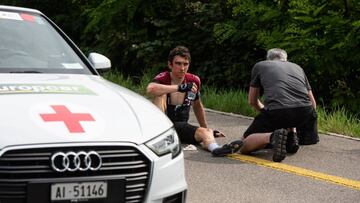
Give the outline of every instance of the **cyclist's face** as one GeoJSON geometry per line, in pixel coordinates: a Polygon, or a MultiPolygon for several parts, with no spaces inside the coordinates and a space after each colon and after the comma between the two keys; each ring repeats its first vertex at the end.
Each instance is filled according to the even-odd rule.
{"type": "Polygon", "coordinates": [[[168,65],[171,70],[173,74],[173,76],[180,78],[184,77],[188,70],[190,64],[189,60],[183,57],[179,56],[175,56],[172,62],[173,63],[168,62],[168,65]]]}

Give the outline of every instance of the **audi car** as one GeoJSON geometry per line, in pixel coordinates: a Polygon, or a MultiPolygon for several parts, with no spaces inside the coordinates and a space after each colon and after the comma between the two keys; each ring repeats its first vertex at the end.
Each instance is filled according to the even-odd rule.
{"type": "Polygon", "coordinates": [[[125,88],[108,81],[99,75],[99,72],[111,68],[111,62],[106,56],[96,53],[91,53],[86,57],[64,32],[40,11],[32,9],[6,6],[0,6],[0,174],[0,203],[97,202],[104,203],[125,203],[145,202],[158,203],[185,202],[187,187],[184,170],[184,157],[179,144],[179,139],[171,121],[147,99],[125,88]]]}

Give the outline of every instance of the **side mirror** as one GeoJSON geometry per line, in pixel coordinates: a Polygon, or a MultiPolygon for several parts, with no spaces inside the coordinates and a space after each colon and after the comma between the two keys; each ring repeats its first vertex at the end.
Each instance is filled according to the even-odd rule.
{"type": "Polygon", "coordinates": [[[95,69],[101,71],[101,72],[112,69],[111,68],[111,62],[108,58],[101,54],[95,53],[90,53],[88,57],[88,59],[92,64],[95,68],[95,69]]]}

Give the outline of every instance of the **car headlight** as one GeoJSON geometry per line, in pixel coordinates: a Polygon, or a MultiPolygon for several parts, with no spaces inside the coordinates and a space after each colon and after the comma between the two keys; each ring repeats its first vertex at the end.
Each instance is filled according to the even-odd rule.
{"type": "Polygon", "coordinates": [[[171,128],[159,136],[147,142],[146,145],[148,147],[155,153],[159,156],[165,155],[166,154],[171,153],[173,158],[180,154],[181,149],[180,146],[179,139],[176,132],[174,129],[175,128],[171,128]]]}

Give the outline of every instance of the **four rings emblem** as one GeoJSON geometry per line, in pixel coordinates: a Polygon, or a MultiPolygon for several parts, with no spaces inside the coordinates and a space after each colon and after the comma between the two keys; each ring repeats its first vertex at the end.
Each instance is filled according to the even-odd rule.
{"type": "Polygon", "coordinates": [[[71,151],[66,153],[62,152],[58,152],[52,155],[51,160],[51,166],[55,171],[59,172],[63,172],[67,171],[71,172],[78,171],[95,171],[99,170],[102,164],[102,160],[100,155],[96,152],[95,151],[91,151],[87,152],[83,151],[75,152],[71,151]]]}

